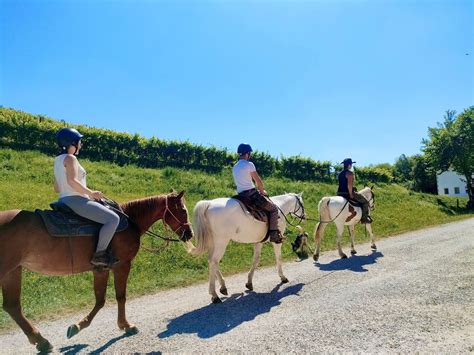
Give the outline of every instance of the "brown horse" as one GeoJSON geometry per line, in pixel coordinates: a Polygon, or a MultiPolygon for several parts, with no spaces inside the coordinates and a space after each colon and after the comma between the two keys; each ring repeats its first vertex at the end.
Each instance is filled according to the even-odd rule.
{"type": "MultiPolygon", "coordinates": [[[[52,346],[23,314],[20,300],[22,268],[48,275],[65,275],[84,272],[93,270],[90,261],[96,245],[93,237],[58,238],[49,236],[40,217],[29,211],[12,210],[0,213],[0,284],[3,295],[3,309],[10,315],[23,331],[33,345],[40,351],[50,351],[52,346]]],[[[118,308],[118,327],[129,334],[134,334],[139,330],[127,321],[125,313],[126,287],[132,259],[136,256],[140,246],[140,237],[158,220],[162,219],[180,238],[184,242],[189,242],[193,235],[183,197],[184,191],[178,194],[174,193],[146,198],[125,203],[121,206],[132,222],[126,230],[115,235],[111,243],[112,252],[121,261],[112,267],[118,308]]],[[[69,338],[90,325],[94,317],[104,304],[109,271],[93,271],[96,302],[91,312],[80,322],[69,327],[67,334],[69,338]]]]}

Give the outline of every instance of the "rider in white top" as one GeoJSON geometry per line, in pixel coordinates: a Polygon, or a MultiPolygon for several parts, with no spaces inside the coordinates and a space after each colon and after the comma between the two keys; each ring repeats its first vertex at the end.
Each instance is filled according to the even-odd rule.
{"type": "Polygon", "coordinates": [[[243,159],[239,159],[239,160],[234,166],[232,170],[233,172],[234,180],[236,184],[238,193],[255,188],[251,174],[256,173],[256,169],[254,164],[247,160],[243,159]]]}
{"type": "Polygon", "coordinates": [[[278,229],[278,220],[279,216],[277,207],[270,199],[264,188],[263,182],[257,172],[254,164],[249,161],[252,150],[253,151],[250,145],[242,142],[238,147],[237,151],[240,156],[239,161],[233,166],[233,175],[237,188],[238,194],[249,198],[255,205],[269,214],[269,227],[268,236],[270,237],[270,241],[276,243],[281,243],[283,239],[278,229]]]}

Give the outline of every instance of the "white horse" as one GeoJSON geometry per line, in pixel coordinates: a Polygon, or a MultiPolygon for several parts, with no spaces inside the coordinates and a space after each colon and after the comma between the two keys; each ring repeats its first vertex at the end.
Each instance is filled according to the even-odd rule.
{"type": "MultiPolygon", "coordinates": [[[[249,290],[253,290],[252,278],[259,261],[264,238],[267,232],[267,224],[257,220],[242,208],[238,201],[231,198],[219,198],[212,200],[203,200],[198,202],[194,208],[193,223],[197,247],[187,250],[192,254],[200,254],[208,251],[209,273],[209,292],[213,303],[221,303],[215,289],[215,279],[218,278],[220,285],[220,293],[228,295],[224,279],[219,269],[219,263],[230,240],[241,243],[250,243],[254,244],[253,264],[248,274],[248,281],[245,285],[249,290]]],[[[278,227],[283,236],[286,227],[286,215],[292,214],[301,219],[305,218],[302,194],[288,193],[270,198],[279,207],[279,216],[278,227]]],[[[289,282],[282,272],[281,249],[282,244],[273,244],[278,272],[282,283],[289,282]]]]}
{"type": "MultiPolygon", "coordinates": [[[[313,257],[314,261],[318,261],[320,252],[320,244],[321,238],[327,225],[332,222],[336,223],[337,237],[337,246],[339,254],[341,258],[347,258],[347,255],[342,252],[341,245],[341,239],[345,225],[349,226],[350,239],[351,243],[351,254],[353,255],[357,253],[354,247],[354,243],[355,225],[360,222],[362,215],[362,209],[351,205],[348,200],[340,196],[334,196],[330,197],[323,197],[318,204],[318,209],[320,220],[315,229],[315,238],[316,248],[313,257]]],[[[369,203],[369,211],[375,209],[375,197],[371,187],[366,187],[358,192],[364,196],[369,203]]],[[[376,250],[371,224],[365,224],[371,238],[371,249],[376,250]]]]}

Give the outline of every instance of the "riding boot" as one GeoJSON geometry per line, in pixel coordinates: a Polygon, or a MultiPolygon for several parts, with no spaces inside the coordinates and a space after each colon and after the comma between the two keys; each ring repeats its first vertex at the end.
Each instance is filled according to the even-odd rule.
{"type": "Polygon", "coordinates": [[[92,265],[97,266],[108,266],[109,264],[109,256],[107,251],[105,250],[100,251],[95,253],[94,254],[90,262],[92,265]]]}
{"type": "Polygon", "coordinates": [[[111,267],[119,263],[119,259],[118,259],[115,257],[110,249],[107,249],[108,261],[108,267],[111,267]]]}
{"type": "Polygon", "coordinates": [[[268,233],[269,237],[271,242],[278,244],[283,242],[283,238],[280,233],[279,230],[270,230],[268,233]]]}

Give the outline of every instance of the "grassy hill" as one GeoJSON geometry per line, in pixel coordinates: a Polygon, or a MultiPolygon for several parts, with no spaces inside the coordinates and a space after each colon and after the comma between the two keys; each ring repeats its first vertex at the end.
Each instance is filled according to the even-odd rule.
{"type": "MultiPolygon", "coordinates": [[[[103,191],[107,196],[121,202],[142,197],[166,193],[173,189],[186,191],[186,204],[191,212],[198,200],[234,195],[235,190],[230,170],[215,174],[171,168],[157,169],[148,169],[131,166],[122,167],[104,162],[92,162],[81,158],[82,164],[88,172],[88,183],[90,187],[103,191]]],[[[403,232],[474,216],[457,207],[456,199],[411,192],[398,185],[382,184],[375,187],[376,209],[373,214],[374,222],[373,227],[377,239],[403,232]]],[[[49,203],[58,198],[53,190],[53,157],[34,151],[17,152],[13,150],[0,148],[0,210],[17,208],[31,210],[38,208],[48,208],[49,203]]],[[[59,316],[78,309],[91,308],[94,302],[91,273],[64,277],[48,277],[25,271],[22,296],[24,312],[31,319],[41,319],[59,316]]],[[[182,286],[195,282],[207,280],[207,260],[205,256],[195,257],[186,254],[182,245],[173,245],[159,255],[140,251],[133,265],[128,290],[129,296],[135,296],[163,289],[182,286]]],[[[317,218],[317,203],[322,196],[334,194],[337,185],[311,182],[301,182],[278,178],[265,178],[266,190],[273,195],[289,192],[303,192],[304,203],[311,218],[317,218]]],[[[221,270],[227,274],[247,270],[251,264],[252,246],[231,243],[221,263],[221,270]]],[[[335,249],[335,228],[330,226],[322,243],[322,250],[335,249]]],[[[263,248],[261,265],[274,265],[272,247],[267,245],[263,248]]],[[[5,312],[0,311],[0,330],[12,327],[13,323],[5,312]]],[[[283,255],[286,260],[294,259],[289,241],[283,247],[283,255]]],[[[304,228],[312,235],[315,222],[309,220],[304,228]]],[[[359,225],[357,231],[357,239],[360,243],[366,237],[359,225]]],[[[111,280],[108,292],[108,299],[115,299],[111,280]]],[[[292,230],[286,233],[292,241],[296,235],[292,230]]],[[[149,245],[151,241],[144,237],[143,242],[149,245]]],[[[466,201],[460,198],[460,206],[465,205],[466,201]]],[[[160,225],[155,225],[155,231],[160,231],[160,225]]],[[[279,280],[275,273],[275,283],[279,280]]]]}

